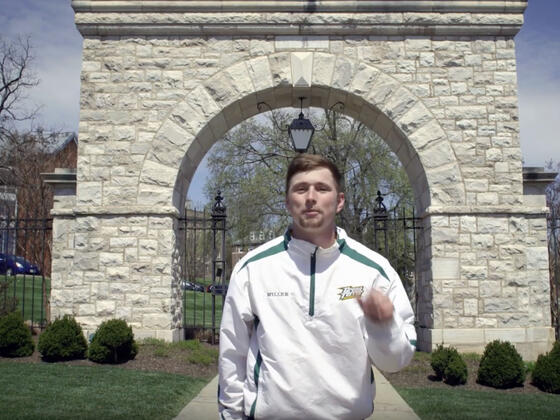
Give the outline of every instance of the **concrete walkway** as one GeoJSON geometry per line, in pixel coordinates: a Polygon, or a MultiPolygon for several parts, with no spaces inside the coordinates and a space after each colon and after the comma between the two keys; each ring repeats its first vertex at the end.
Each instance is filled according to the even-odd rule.
{"type": "MultiPolygon", "coordinates": [[[[383,375],[374,367],[374,371],[376,386],[375,410],[373,415],[366,420],[420,420],[419,418],[400,396],[383,375]]],[[[175,420],[218,420],[217,397],[218,377],[216,376],[179,414],[175,420]]]]}

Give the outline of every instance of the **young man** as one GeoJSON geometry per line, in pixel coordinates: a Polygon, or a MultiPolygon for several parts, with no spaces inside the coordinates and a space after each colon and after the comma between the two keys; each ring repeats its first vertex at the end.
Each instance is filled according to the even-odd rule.
{"type": "Polygon", "coordinates": [[[344,194],[340,189],[341,174],[331,162],[317,155],[302,154],[296,157],[289,166],[286,181],[286,208],[294,220],[285,235],[269,242],[249,253],[234,267],[223,311],[220,335],[219,392],[219,409],[222,419],[364,419],[372,414],[375,388],[371,367],[372,363],[382,370],[396,371],[406,366],[414,353],[416,336],[411,306],[399,277],[385,258],[348,237],[343,230],[335,226],[335,216],[344,206],[344,194]]]}

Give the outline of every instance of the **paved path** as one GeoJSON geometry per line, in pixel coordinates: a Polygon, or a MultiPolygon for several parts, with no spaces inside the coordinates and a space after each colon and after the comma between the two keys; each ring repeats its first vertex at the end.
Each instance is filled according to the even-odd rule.
{"type": "MultiPolygon", "coordinates": [[[[419,418],[400,396],[383,375],[374,367],[374,372],[376,384],[375,412],[368,420],[420,420],[419,418]]],[[[218,420],[217,403],[217,397],[218,377],[216,376],[179,414],[175,420],[218,420]]]]}

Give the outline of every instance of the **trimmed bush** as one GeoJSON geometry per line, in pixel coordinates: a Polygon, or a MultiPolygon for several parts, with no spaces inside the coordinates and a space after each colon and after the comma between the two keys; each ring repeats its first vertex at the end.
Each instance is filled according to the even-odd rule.
{"type": "Polygon", "coordinates": [[[444,375],[445,369],[447,366],[451,349],[452,348],[446,348],[441,344],[439,344],[436,349],[432,352],[431,359],[431,366],[434,371],[435,375],[438,380],[442,380],[444,375]]]}
{"type": "Polygon", "coordinates": [[[532,374],[532,383],[541,390],[546,392],[560,394],[560,342],[557,341],[550,352],[545,355],[539,355],[532,374]]]}
{"type": "Polygon", "coordinates": [[[523,386],[525,378],[525,367],[522,359],[520,355],[512,344],[506,341],[495,340],[487,344],[479,366],[477,382],[484,385],[502,389],[523,386]]]}
{"type": "Polygon", "coordinates": [[[83,334],[81,326],[77,323],[73,317],[66,315],[62,318],[56,320],[48,326],[44,332],[40,335],[38,343],[38,350],[46,361],[53,361],[77,359],[82,359],[86,357],[87,351],[87,342],[83,334]]]}
{"type": "Polygon", "coordinates": [[[115,320],[104,321],[98,328],[94,335],[89,347],[88,358],[93,361],[99,363],[122,363],[135,358],[138,348],[133,336],[132,328],[128,326],[124,320],[115,320]]]}
{"type": "Polygon", "coordinates": [[[446,348],[439,344],[436,350],[432,353],[431,360],[431,366],[438,380],[442,380],[451,385],[465,384],[466,382],[468,374],[466,364],[456,349],[452,347],[446,348]]]}
{"type": "Polygon", "coordinates": [[[34,344],[32,338],[30,329],[24,324],[21,314],[14,312],[0,318],[0,356],[7,357],[23,357],[31,355],[34,350],[34,344]]]}
{"type": "Polygon", "coordinates": [[[448,363],[444,371],[443,379],[446,383],[452,385],[458,385],[467,383],[468,372],[466,363],[455,349],[452,350],[449,355],[448,363]]]}

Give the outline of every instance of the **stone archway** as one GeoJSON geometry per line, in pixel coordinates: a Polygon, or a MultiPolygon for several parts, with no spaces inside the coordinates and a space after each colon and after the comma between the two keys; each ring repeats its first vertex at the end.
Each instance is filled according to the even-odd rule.
{"type": "Polygon", "coordinates": [[[550,326],[546,240],[545,209],[524,205],[518,133],[514,34],[520,29],[525,2],[482,1],[473,3],[447,1],[367,2],[348,1],[318,2],[163,2],[141,5],[135,1],[125,2],[75,0],[76,22],[84,38],[81,117],[76,202],[55,209],[52,314],[73,313],[87,330],[109,317],[123,317],[132,324],[138,336],[151,335],[171,340],[179,338],[180,312],[178,288],[176,225],[184,196],[197,165],[211,145],[232,126],[258,112],[256,104],[263,99],[274,108],[297,105],[296,97],[307,96],[312,106],[326,107],[340,100],[345,103],[345,111],[379,133],[403,162],[412,184],[425,226],[418,277],[420,287],[418,323],[420,348],[429,350],[441,341],[464,350],[479,350],[494,338],[509,339],[529,358],[548,348],[554,336],[550,326]]]}

